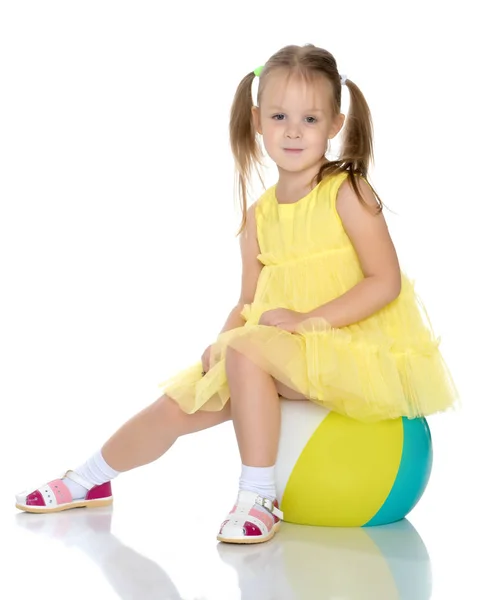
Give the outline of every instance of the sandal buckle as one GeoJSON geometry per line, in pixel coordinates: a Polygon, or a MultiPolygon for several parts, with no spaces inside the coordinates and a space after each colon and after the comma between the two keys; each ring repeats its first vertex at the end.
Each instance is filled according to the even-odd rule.
{"type": "Polygon", "coordinates": [[[277,508],[271,500],[267,498],[262,497],[258,495],[255,500],[255,503],[265,508],[269,512],[283,521],[283,512],[277,508]]]}
{"type": "Polygon", "coordinates": [[[262,497],[258,495],[255,500],[255,503],[263,507],[271,513],[272,513],[274,507],[273,503],[270,499],[262,497]]]}

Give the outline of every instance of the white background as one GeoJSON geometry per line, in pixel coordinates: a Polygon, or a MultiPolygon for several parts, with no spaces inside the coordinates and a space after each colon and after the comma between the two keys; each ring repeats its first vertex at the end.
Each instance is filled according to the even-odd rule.
{"type": "MultiPolygon", "coordinates": [[[[416,281],[464,403],[460,411],[430,418],[437,460],[427,493],[410,517],[427,546],[433,570],[434,598],[474,598],[472,564],[467,550],[476,521],[477,499],[472,491],[476,481],[478,405],[475,385],[477,366],[477,188],[478,88],[476,79],[478,48],[471,2],[309,2],[178,2],[97,2],[1,2],[0,7],[0,395],[3,414],[0,424],[0,521],[10,533],[8,546],[17,549],[10,573],[20,573],[22,552],[31,539],[14,527],[13,493],[52,478],[89,457],[121,423],[159,396],[158,383],[199,359],[204,348],[214,340],[239,292],[240,265],[236,229],[241,217],[234,201],[233,163],[228,140],[228,115],[235,90],[241,78],[285,44],[311,42],[330,50],[337,58],[339,70],[360,86],[369,103],[374,120],[376,161],[370,178],[389,210],[385,212],[404,271],[416,281]]],[[[163,461],[118,479],[117,492],[135,508],[133,484],[147,493],[153,479],[163,491],[182,490],[197,505],[214,509],[218,526],[235,495],[239,464],[232,430],[229,424],[181,441],[163,461]]],[[[170,568],[181,597],[237,598],[233,581],[219,578],[226,591],[170,568]]],[[[122,535],[143,538],[126,513],[122,535]]],[[[275,171],[267,170],[267,184],[274,183],[275,171]]],[[[203,532],[214,540],[215,529],[203,532]]]]}

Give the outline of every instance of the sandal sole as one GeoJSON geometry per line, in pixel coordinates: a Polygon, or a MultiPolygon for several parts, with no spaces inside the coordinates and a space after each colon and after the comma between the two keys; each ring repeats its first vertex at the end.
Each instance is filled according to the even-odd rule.
{"type": "Polygon", "coordinates": [[[113,497],[109,497],[111,498],[83,501],[78,501],[61,505],[57,505],[55,508],[41,507],[17,504],[15,505],[17,509],[25,512],[36,513],[48,513],[59,512],[70,509],[79,508],[88,508],[103,507],[111,505],[113,502],[113,497]]]}
{"type": "Polygon", "coordinates": [[[221,542],[236,544],[253,544],[262,543],[271,540],[278,531],[280,527],[280,521],[274,525],[272,529],[267,536],[248,536],[240,538],[225,538],[220,535],[217,536],[217,540],[221,542]]]}

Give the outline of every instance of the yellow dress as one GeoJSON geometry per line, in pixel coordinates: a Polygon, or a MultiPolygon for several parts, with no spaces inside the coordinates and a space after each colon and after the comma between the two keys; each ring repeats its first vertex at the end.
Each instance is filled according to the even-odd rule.
{"type": "Polygon", "coordinates": [[[225,354],[228,346],[240,351],[279,381],[328,409],[362,421],[372,421],[403,416],[413,418],[445,410],[455,403],[457,391],[439,349],[439,339],[435,338],[424,307],[415,293],[413,283],[402,273],[402,290],[395,300],[368,318],[343,328],[332,328],[319,318],[305,320],[298,333],[290,333],[275,327],[257,324],[263,312],[276,308],[285,308],[300,312],[307,312],[343,294],[363,279],[360,263],[336,210],[336,196],[346,173],[328,177],[295,204],[278,204],[274,185],[262,195],[256,206],[257,235],[261,253],[257,257],[263,265],[252,304],[246,305],[242,314],[246,321],[244,326],[220,334],[212,346],[210,371],[203,377],[200,361],[161,385],[165,391],[187,414],[201,410],[218,411],[226,404],[230,396],[225,369],[225,354]]]}

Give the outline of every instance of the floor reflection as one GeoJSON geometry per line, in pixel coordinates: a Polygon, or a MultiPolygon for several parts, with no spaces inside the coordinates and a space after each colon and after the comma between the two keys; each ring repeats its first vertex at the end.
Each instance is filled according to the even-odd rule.
{"type": "Polygon", "coordinates": [[[409,521],[404,520],[387,526],[367,528],[318,528],[283,524],[280,532],[270,543],[256,546],[252,548],[221,544],[217,548],[222,560],[237,570],[243,600],[299,600],[307,599],[324,600],[429,600],[432,592],[431,564],[427,550],[421,538],[409,521]]]}
{"type": "MultiPolygon", "coordinates": [[[[431,596],[432,583],[430,562],[427,550],[421,538],[409,521],[404,520],[391,525],[366,529],[319,528],[283,524],[280,532],[271,542],[252,546],[239,546],[218,543],[217,550],[222,561],[236,571],[242,600],[345,600],[428,600],[431,596]]],[[[125,545],[111,533],[112,507],[105,509],[70,511],[47,516],[21,513],[15,516],[17,524],[31,532],[62,539],[63,543],[82,549],[100,569],[120,599],[131,600],[182,600],[180,594],[168,575],[158,564],[125,545]]],[[[204,566],[214,574],[213,564],[204,566]]]]}
{"type": "Polygon", "coordinates": [[[61,539],[66,546],[74,546],[82,550],[94,561],[116,593],[122,600],[183,600],[177,589],[165,571],[155,562],[122,543],[111,531],[111,523],[113,512],[113,506],[103,509],[85,509],[67,511],[48,515],[20,513],[15,517],[18,525],[32,532],[61,539]]]}

